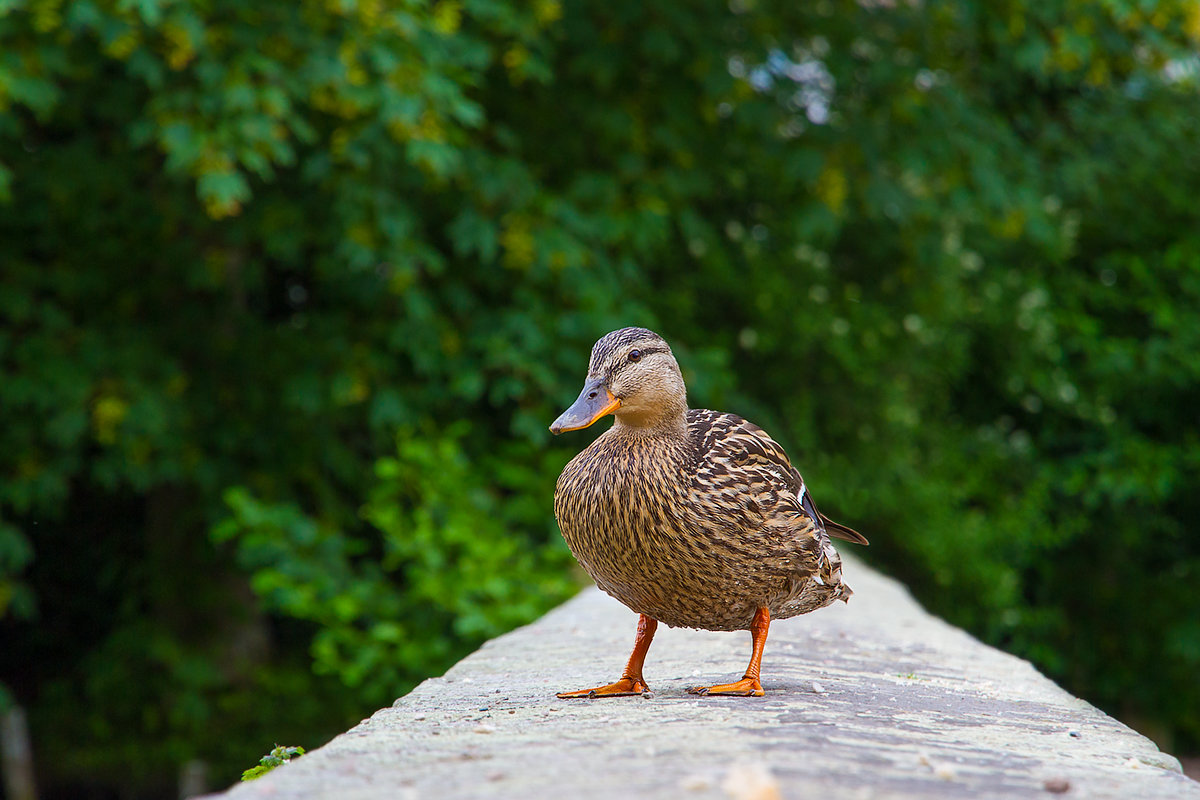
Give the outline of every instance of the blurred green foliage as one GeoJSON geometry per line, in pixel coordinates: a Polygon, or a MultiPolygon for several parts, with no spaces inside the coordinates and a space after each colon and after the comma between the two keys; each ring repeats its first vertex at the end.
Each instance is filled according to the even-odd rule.
{"type": "Polygon", "coordinates": [[[559,602],[575,583],[549,507],[555,475],[581,441],[550,441],[545,426],[577,392],[592,341],[621,324],[654,326],[676,346],[695,404],[754,417],[787,445],[827,509],[872,537],[871,558],[901,576],[932,610],[1035,662],[1064,685],[1184,750],[1200,747],[1200,547],[1187,529],[1200,515],[1200,179],[1199,6],[1190,2],[853,2],[689,4],[504,2],[0,0],[0,647],[0,680],[30,710],[45,785],[161,786],[186,759],[207,758],[229,781],[265,741],[318,742],[499,632],[559,602]]]}

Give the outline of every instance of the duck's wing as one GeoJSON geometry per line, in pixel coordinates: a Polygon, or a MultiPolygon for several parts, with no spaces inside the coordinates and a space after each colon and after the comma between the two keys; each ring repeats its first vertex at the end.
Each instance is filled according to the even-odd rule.
{"type": "Polygon", "coordinates": [[[861,533],[849,527],[831,520],[823,515],[820,516],[829,535],[833,537],[865,546],[869,546],[869,540],[861,533]]]}
{"type": "Polygon", "coordinates": [[[729,507],[731,511],[760,513],[768,520],[794,520],[800,515],[807,517],[815,531],[864,545],[868,543],[866,538],[852,529],[831,520],[820,513],[798,470],[793,466],[783,448],[760,427],[737,415],[707,410],[689,410],[687,420],[696,458],[695,487],[729,507]]]}

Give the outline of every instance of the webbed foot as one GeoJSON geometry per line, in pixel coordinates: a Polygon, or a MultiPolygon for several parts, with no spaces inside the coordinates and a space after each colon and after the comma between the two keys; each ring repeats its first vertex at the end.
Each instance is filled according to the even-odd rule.
{"type": "Polygon", "coordinates": [[[688,688],[686,691],[691,694],[713,696],[749,696],[760,697],[766,695],[758,678],[743,677],[740,681],[728,684],[707,687],[701,686],[688,688]]]}
{"type": "Polygon", "coordinates": [[[647,684],[640,678],[623,678],[612,684],[578,691],[558,693],[556,696],[561,699],[590,698],[613,697],[639,695],[649,690],[647,684]]]}

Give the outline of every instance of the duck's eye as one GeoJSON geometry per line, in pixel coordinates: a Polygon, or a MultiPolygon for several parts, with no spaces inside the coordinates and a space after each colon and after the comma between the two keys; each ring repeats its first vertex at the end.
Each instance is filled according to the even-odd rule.
{"type": "Polygon", "coordinates": [[[630,352],[627,359],[631,362],[637,362],[641,360],[642,355],[639,350],[635,349],[630,352]]]}

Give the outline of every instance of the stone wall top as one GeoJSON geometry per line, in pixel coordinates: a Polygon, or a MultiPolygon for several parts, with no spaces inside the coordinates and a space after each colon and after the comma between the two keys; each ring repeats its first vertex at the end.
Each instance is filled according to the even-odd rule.
{"type": "Polygon", "coordinates": [[[660,628],[645,664],[648,696],[589,700],[558,700],[553,694],[616,680],[632,645],[636,615],[593,588],[534,623],[499,638],[312,753],[223,795],[231,800],[305,798],[384,800],[427,798],[738,798],[997,798],[1064,797],[1200,800],[1200,784],[1181,775],[1178,762],[1145,738],[1049,681],[1028,663],[990,647],[923,611],[902,586],[848,557],[844,575],[856,593],[850,602],[772,625],[763,662],[764,698],[695,697],[684,692],[687,686],[740,678],[749,654],[749,635],[660,628]]]}

